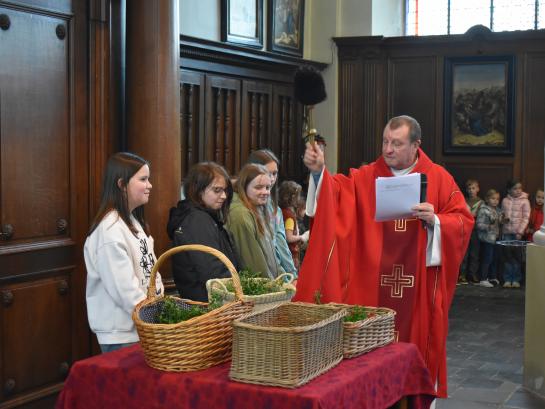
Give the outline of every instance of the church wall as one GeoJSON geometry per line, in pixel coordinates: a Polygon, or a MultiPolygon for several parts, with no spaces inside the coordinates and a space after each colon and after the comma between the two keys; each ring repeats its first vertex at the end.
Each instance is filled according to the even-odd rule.
{"type": "Polygon", "coordinates": [[[181,34],[214,41],[221,41],[221,33],[220,29],[221,25],[221,12],[220,1],[216,0],[180,0],[180,5],[179,9],[180,17],[180,30],[181,34]]]}
{"type": "Polygon", "coordinates": [[[372,9],[372,35],[395,36],[401,36],[404,32],[404,24],[405,20],[404,15],[404,2],[397,0],[373,0],[372,9]]]}
{"type": "Polygon", "coordinates": [[[493,33],[484,28],[471,30],[463,35],[419,37],[364,37],[335,39],[339,52],[339,103],[340,133],[342,137],[339,141],[339,169],[344,172],[350,167],[358,166],[361,162],[373,160],[380,152],[382,129],[388,118],[395,115],[406,114],[414,116],[422,125],[424,149],[432,159],[446,167],[462,187],[467,178],[478,178],[482,195],[491,187],[503,192],[507,179],[521,179],[526,191],[530,193],[543,186],[543,147],[545,139],[545,80],[541,74],[545,69],[545,31],[528,31],[493,33]],[[458,57],[470,59],[484,56],[510,56],[514,58],[513,134],[511,151],[505,152],[485,152],[472,148],[454,153],[445,148],[444,132],[445,90],[446,82],[445,66],[449,58],[458,57]]]}

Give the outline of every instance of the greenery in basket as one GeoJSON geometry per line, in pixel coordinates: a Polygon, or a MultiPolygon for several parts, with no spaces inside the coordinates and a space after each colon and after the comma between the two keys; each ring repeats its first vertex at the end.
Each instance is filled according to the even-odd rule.
{"type": "Polygon", "coordinates": [[[351,308],[350,307],[349,314],[344,317],[344,322],[355,322],[364,320],[370,316],[365,309],[365,307],[356,305],[351,308]]]}
{"type": "MultiPolygon", "coordinates": [[[[253,272],[247,268],[239,272],[239,275],[241,283],[242,291],[244,295],[260,295],[283,291],[282,285],[277,282],[264,279],[259,272],[253,272]]],[[[227,290],[234,293],[234,286],[232,280],[231,280],[226,283],[227,290]]]]}
{"type": "Polygon", "coordinates": [[[213,296],[211,301],[207,307],[194,305],[187,309],[181,308],[172,297],[167,296],[164,300],[161,311],[158,317],[158,323],[165,324],[173,324],[188,320],[204,314],[222,305],[221,299],[213,296]]]}

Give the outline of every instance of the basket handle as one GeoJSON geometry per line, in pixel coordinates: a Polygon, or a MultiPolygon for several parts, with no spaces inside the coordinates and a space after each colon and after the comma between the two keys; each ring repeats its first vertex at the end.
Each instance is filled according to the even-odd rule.
{"type": "Polygon", "coordinates": [[[281,274],[273,281],[278,281],[282,278],[284,277],[288,277],[288,279],[287,283],[290,284],[292,283],[294,279],[294,275],[292,273],[286,272],[281,274]]]}
{"type": "MultiPolygon", "coordinates": [[[[222,280],[218,279],[211,279],[210,281],[209,279],[209,284],[211,291],[214,287],[214,285],[217,285],[222,290],[226,293],[229,292],[222,280]]],[[[286,272],[281,274],[273,281],[278,281],[287,275],[288,279],[287,283],[290,284],[292,283],[294,279],[294,275],[291,273],[286,272]]]]}
{"type": "Polygon", "coordinates": [[[212,291],[214,287],[212,286],[217,285],[226,293],[228,293],[229,292],[226,287],[220,279],[213,279],[209,280],[210,284],[210,288],[212,291]]]}
{"type": "Polygon", "coordinates": [[[225,265],[231,274],[233,281],[235,292],[235,298],[238,300],[242,300],[243,294],[239,276],[231,261],[221,252],[211,247],[197,244],[190,245],[181,245],[168,250],[159,257],[152,268],[149,286],[147,296],[148,299],[154,298],[156,293],[156,276],[160,266],[164,263],[164,261],[174,254],[186,251],[199,251],[207,253],[216,257],[225,265]]]}

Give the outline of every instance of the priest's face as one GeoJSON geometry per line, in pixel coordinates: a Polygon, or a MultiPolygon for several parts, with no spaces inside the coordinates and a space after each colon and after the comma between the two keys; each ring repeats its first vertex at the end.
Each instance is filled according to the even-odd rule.
{"type": "Polygon", "coordinates": [[[395,129],[390,129],[390,127],[386,127],[383,134],[382,154],[387,165],[391,168],[398,170],[400,170],[408,168],[415,162],[420,141],[411,142],[409,135],[409,126],[403,125],[395,129]]]}

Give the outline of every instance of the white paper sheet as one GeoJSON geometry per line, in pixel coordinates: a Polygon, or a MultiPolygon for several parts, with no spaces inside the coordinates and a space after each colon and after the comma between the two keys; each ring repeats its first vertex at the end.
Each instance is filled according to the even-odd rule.
{"type": "Polygon", "coordinates": [[[375,221],[387,221],[412,217],[412,207],[420,203],[420,198],[421,180],[420,173],[414,173],[395,177],[380,177],[376,179],[376,204],[375,221]]]}

